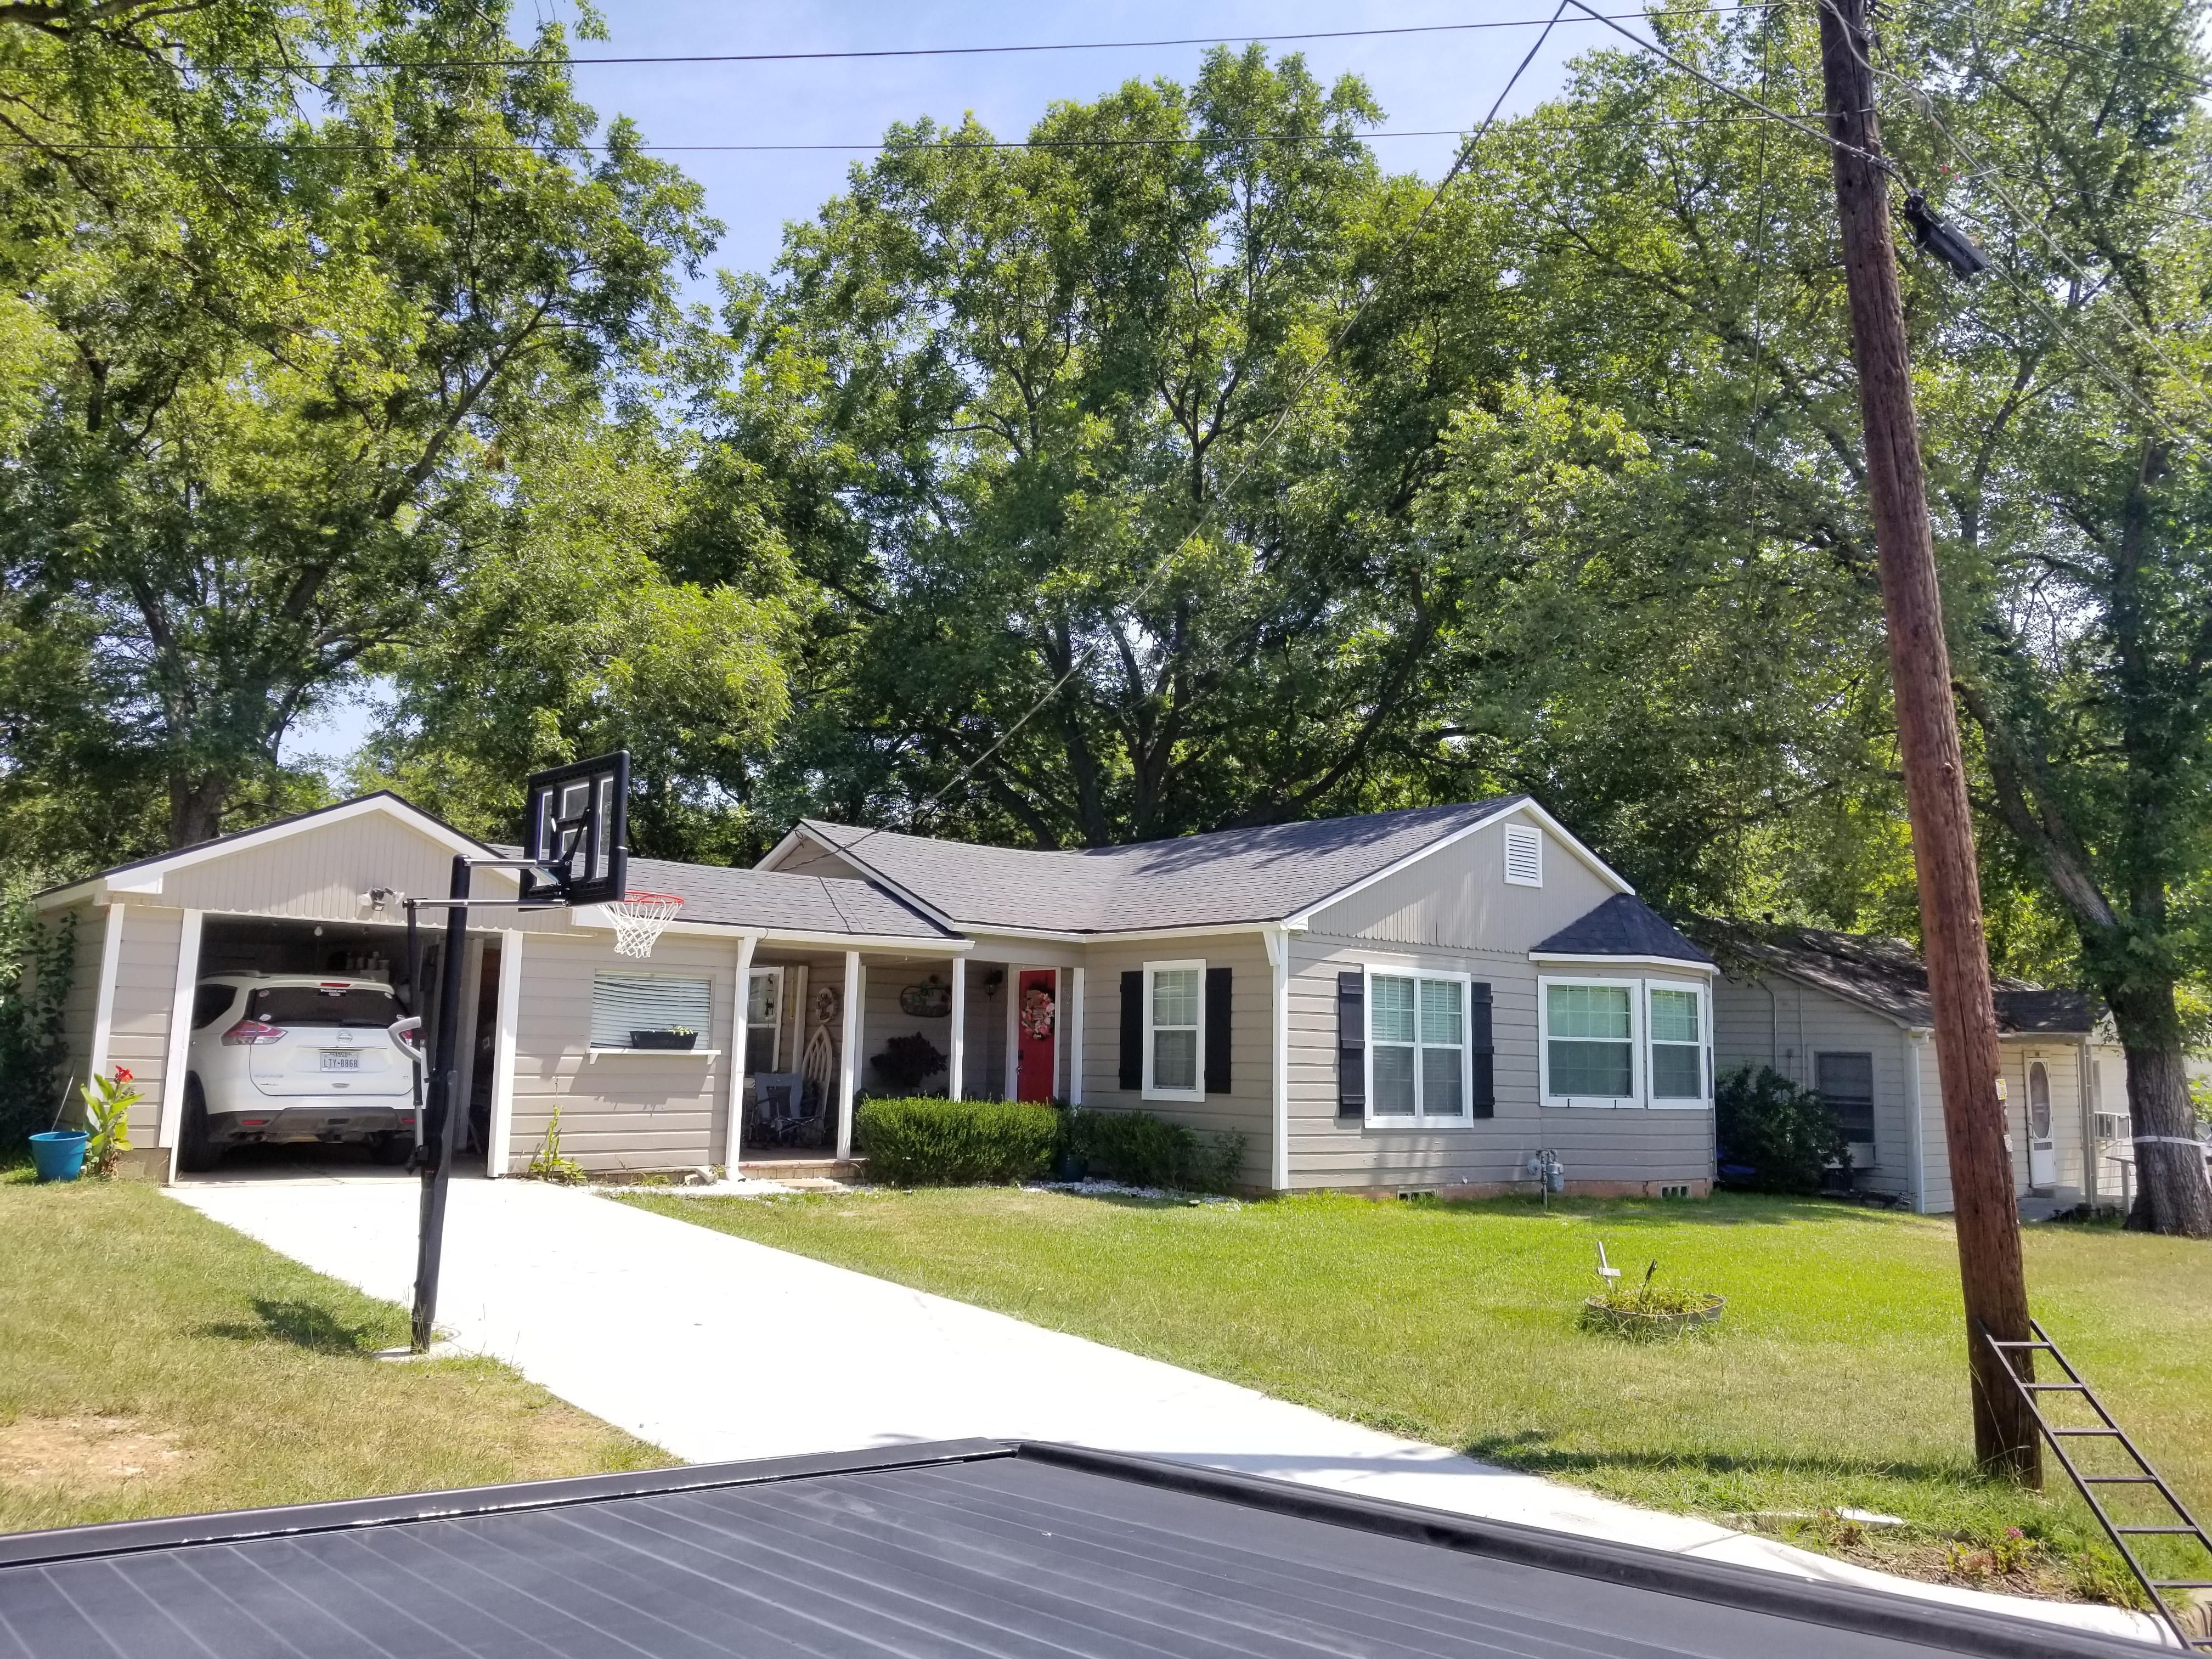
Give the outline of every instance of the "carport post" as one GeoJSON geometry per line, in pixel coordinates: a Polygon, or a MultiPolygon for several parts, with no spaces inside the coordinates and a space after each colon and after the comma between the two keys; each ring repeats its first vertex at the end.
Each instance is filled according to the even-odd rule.
{"type": "Polygon", "coordinates": [[[428,1094],[418,1241],[418,1258],[410,1346],[417,1354],[428,1352],[433,1336],[447,1187],[454,1152],[456,1114],[453,1108],[456,1079],[456,1053],[466,942],[467,900],[470,895],[471,867],[466,856],[454,856],[448,897],[459,902],[448,908],[447,938],[441,964],[439,1020],[428,1094]]]}

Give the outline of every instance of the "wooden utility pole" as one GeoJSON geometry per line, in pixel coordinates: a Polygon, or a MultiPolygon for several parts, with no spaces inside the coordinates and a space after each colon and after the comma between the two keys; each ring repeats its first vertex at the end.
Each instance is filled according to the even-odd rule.
{"type": "Polygon", "coordinates": [[[2008,1340],[2032,1336],[2004,1105],[1999,1097],[2000,1054],[1978,890],[1978,868],[1926,496],[1877,118],[1866,0],[1814,0],[1819,5],[1825,88],[1875,524],[1938,1058],[1965,1310],[1977,1456],[1982,1466],[2041,1486],[2039,1445],[2033,1418],[1980,1331],[2008,1340]]]}

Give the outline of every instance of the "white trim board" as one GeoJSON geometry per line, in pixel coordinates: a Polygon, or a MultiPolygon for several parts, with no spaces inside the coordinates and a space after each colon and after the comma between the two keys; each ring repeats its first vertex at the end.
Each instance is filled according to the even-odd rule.
{"type": "Polygon", "coordinates": [[[94,1029],[88,1054],[87,1084],[106,1072],[112,1040],[113,1009],[125,916],[123,904],[112,901],[104,906],[104,929],[95,1005],[94,1029]]]}
{"type": "Polygon", "coordinates": [[[183,913],[168,1041],[162,1079],[162,1092],[156,1132],[156,1145],[168,1150],[168,1181],[175,1181],[185,1083],[189,1070],[192,1012],[196,1000],[204,912],[188,909],[183,913]]]}
{"type": "Polygon", "coordinates": [[[489,1121],[487,1136],[487,1173],[495,1178],[505,1176],[510,1158],[520,1006],[526,935],[522,930],[501,930],[500,969],[496,1002],[489,1121]]]}

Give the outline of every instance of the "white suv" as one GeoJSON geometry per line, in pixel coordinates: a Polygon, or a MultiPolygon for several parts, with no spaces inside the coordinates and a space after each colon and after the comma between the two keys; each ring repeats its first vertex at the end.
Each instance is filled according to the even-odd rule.
{"type": "Polygon", "coordinates": [[[204,977],[196,988],[179,1164],[186,1171],[210,1170],[229,1146],[252,1143],[307,1142],[367,1144],[387,1163],[404,1162],[415,1141],[414,1060],[390,1030],[404,1013],[390,987],[379,981],[284,974],[228,973],[204,977]]]}

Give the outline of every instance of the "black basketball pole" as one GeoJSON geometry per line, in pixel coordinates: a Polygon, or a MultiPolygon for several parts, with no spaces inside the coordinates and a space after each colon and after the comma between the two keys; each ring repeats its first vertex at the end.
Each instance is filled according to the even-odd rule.
{"type": "Polygon", "coordinates": [[[448,1181],[455,1153],[457,1059],[471,873],[471,860],[457,854],[453,862],[446,941],[441,969],[437,1025],[425,1115],[417,1267],[412,1320],[411,1348],[416,1353],[428,1352],[433,1339],[448,1181]]]}

